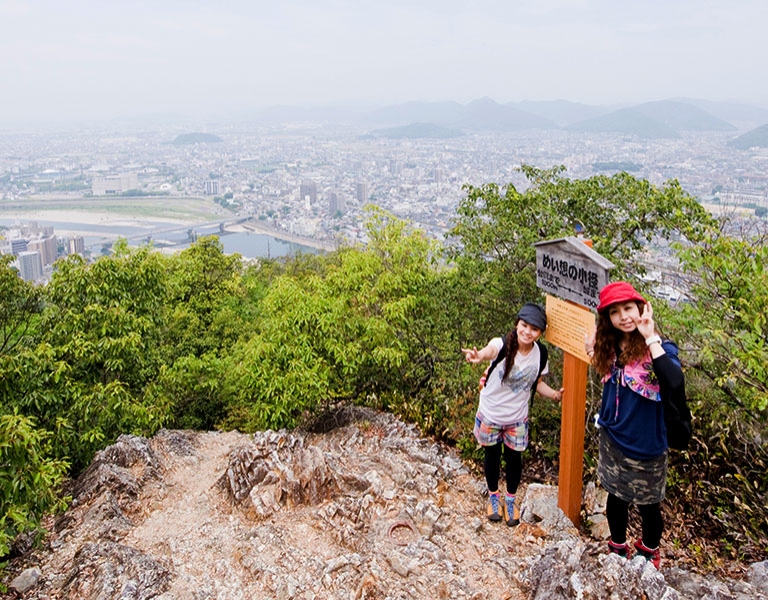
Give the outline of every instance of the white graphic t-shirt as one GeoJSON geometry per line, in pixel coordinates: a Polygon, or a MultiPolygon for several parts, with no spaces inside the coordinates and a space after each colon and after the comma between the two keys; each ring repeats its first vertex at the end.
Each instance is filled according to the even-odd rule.
{"type": "MultiPolygon", "coordinates": [[[[517,351],[515,360],[507,378],[502,381],[505,368],[506,356],[493,370],[480,394],[479,411],[487,420],[498,425],[507,425],[523,421],[527,418],[531,392],[534,382],[537,378],[540,364],[540,351],[538,345],[534,344],[532,349],[526,356],[517,351]]],[[[500,337],[492,339],[490,343],[500,350],[504,342],[500,337]]],[[[542,376],[548,373],[548,363],[542,372],[542,376]]]]}

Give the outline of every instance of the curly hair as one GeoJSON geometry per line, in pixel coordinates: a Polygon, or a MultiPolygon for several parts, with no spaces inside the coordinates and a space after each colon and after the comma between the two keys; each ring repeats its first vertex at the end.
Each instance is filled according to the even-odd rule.
{"type": "MultiPolygon", "coordinates": [[[[623,336],[622,332],[614,327],[611,321],[608,309],[598,313],[595,337],[594,353],[592,363],[596,371],[601,375],[609,373],[616,358],[616,351],[623,336]]],[[[636,329],[630,333],[629,341],[621,355],[623,365],[642,359],[647,354],[647,348],[645,340],[639,331],[636,329]]],[[[641,314],[645,303],[639,301],[635,301],[641,314]]]]}

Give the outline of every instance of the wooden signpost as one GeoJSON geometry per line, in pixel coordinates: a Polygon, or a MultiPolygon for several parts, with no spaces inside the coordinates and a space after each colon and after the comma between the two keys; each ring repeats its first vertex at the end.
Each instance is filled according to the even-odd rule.
{"type": "Polygon", "coordinates": [[[558,505],[575,525],[579,526],[582,486],[587,380],[589,359],[584,350],[585,335],[591,333],[596,322],[591,309],[597,308],[600,290],[609,282],[609,271],[614,265],[592,249],[590,241],[571,237],[536,243],[537,286],[547,292],[546,303],[547,322],[546,340],[564,351],[563,378],[562,386],[565,390],[562,401],[560,459],[558,490],[558,505]]]}

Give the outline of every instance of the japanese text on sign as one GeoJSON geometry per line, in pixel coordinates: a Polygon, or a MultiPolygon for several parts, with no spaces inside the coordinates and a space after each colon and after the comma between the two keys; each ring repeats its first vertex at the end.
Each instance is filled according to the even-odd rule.
{"type": "Polygon", "coordinates": [[[600,279],[597,271],[587,268],[583,265],[542,251],[541,264],[537,269],[537,276],[538,284],[546,290],[556,293],[566,290],[579,295],[584,299],[583,304],[590,308],[595,308],[598,303],[598,295],[600,287],[600,279]]]}
{"type": "Polygon", "coordinates": [[[584,344],[586,336],[593,333],[595,325],[595,316],[583,307],[572,304],[548,294],[546,300],[546,309],[548,324],[546,331],[546,340],[556,346],[585,362],[590,363],[590,358],[586,353],[584,344]]]}
{"type": "Polygon", "coordinates": [[[599,292],[608,282],[608,272],[614,265],[585,244],[583,240],[571,237],[545,241],[536,244],[536,267],[537,285],[547,293],[569,300],[590,309],[595,309],[599,302],[599,292]]]}

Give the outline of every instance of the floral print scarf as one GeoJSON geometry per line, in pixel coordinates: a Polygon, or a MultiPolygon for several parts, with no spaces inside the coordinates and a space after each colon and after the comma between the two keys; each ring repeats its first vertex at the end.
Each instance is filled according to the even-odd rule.
{"type": "Polygon", "coordinates": [[[619,384],[630,389],[643,397],[653,401],[661,401],[659,382],[653,370],[652,359],[649,351],[642,359],[620,367],[615,359],[610,371],[602,379],[603,384],[612,379],[617,384],[616,391],[616,409],[618,415],[618,408],[619,384]]]}

